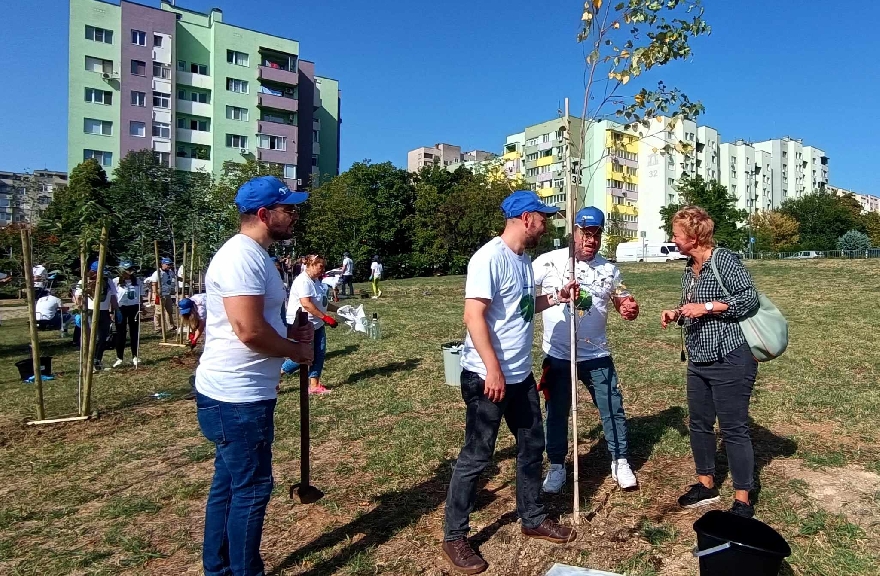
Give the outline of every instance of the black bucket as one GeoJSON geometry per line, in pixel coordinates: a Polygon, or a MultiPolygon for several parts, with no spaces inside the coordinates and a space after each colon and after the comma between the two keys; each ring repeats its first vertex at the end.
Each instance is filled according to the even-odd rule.
{"type": "Polygon", "coordinates": [[[777,576],[783,560],[791,554],[790,546],[778,532],[769,526],[755,519],[744,518],[724,511],[714,510],[708,512],[695,522],[693,527],[697,535],[697,549],[693,554],[699,557],[700,576],[777,576]]]}
{"type": "MultiPolygon", "coordinates": [[[[33,361],[31,357],[16,362],[15,365],[19,372],[22,382],[34,376],[33,361]]],[[[52,356],[42,356],[40,359],[40,370],[42,375],[47,376],[52,374],[52,356]]]]}

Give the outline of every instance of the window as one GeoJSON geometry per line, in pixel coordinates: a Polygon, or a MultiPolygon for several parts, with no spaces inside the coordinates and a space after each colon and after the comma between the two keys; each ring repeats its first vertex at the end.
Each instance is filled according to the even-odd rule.
{"type": "Polygon", "coordinates": [[[284,178],[289,179],[296,179],[296,165],[288,164],[284,164],[284,178]]]}
{"type": "Polygon", "coordinates": [[[286,150],[286,137],[269,135],[259,134],[257,136],[257,147],[259,148],[284,151],[286,150]]]}
{"type": "Polygon", "coordinates": [[[169,93],[165,93],[154,91],[153,94],[153,106],[157,108],[163,108],[167,109],[170,108],[170,99],[171,95],[169,93]]]}
{"type": "Polygon", "coordinates": [[[191,73],[196,74],[204,75],[208,75],[207,65],[192,63],[190,69],[191,73]]]}
{"type": "Polygon", "coordinates": [[[231,50],[227,50],[227,62],[233,64],[246,67],[249,66],[249,58],[248,54],[231,50]]]}
{"type": "Polygon", "coordinates": [[[249,111],[245,108],[238,107],[232,106],[226,106],[226,115],[227,119],[241,121],[248,121],[249,117],[249,111]]]}
{"type": "Polygon", "coordinates": [[[186,100],[186,91],[182,89],[180,89],[178,90],[178,94],[177,96],[179,100],[186,100]]]}
{"type": "Polygon", "coordinates": [[[154,156],[155,156],[158,162],[164,166],[169,166],[170,162],[170,153],[166,152],[154,152],[154,156]]]}
{"type": "Polygon", "coordinates": [[[226,82],[227,91],[231,91],[246,94],[248,93],[248,82],[246,81],[227,77],[226,82]]]}
{"type": "Polygon", "coordinates": [[[138,137],[145,137],[145,122],[130,121],[130,135],[138,137]]]}
{"type": "Polygon", "coordinates": [[[102,73],[113,73],[113,61],[87,56],[85,58],[85,70],[88,71],[102,73]]]}
{"type": "Polygon", "coordinates": [[[178,71],[186,71],[186,61],[182,60],[178,60],[177,67],[178,71]]]}
{"type": "Polygon", "coordinates": [[[152,135],[155,137],[166,138],[170,138],[170,125],[167,123],[157,122],[153,122],[152,127],[152,135]]]}
{"type": "Polygon", "coordinates": [[[191,92],[191,101],[196,102],[203,103],[207,104],[209,100],[209,96],[208,93],[198,92],[191,92]]]}
{"type": "Polygon", "coordinates": [[[313,142],[319,142],[320,138],[320,134],[318,130],[313,130],[313,142]]]}
{"type": "Polygon", "coordinates": [[[146,63],[143,61],[135,60],[131,60],[131,74],[136,75],[142,76],[146,76],[146,63]]]}
{"type": "Polygon", "coordinates": [[[163,41],[163,37],[160,35],[154,34],[154,47],[162,47],[163,41]]]}
{"type": "Polygon", "coordinates": [[[112,104],[112,91],[106,91],[90,88],[85,88],[85,101],[87,102],[108,105],[112,104]]]}
{"type": "Polygon", "coordinates": [[[157,78],[170,79],[171,75],[170,71],[170,67],[164,66],[162,64],[154,62],[153,65],[153,76],[157,78]]]}
{"type": "Polygon", "coordinates": [[[237,135],[235,134],[226,134],[226,146],[232,148],[236,148],[247,149],[248,145],[248,140],[246,136],[237,135]]]}
{"type": "Polygon", "coordinates": [[[84,160],[93,158],[101,165],[106,167],[111,165],[112,161],[112,152],[98,151],[99,150],[84,149],[84,160]]]}
{"type": "Polygon", "coordinates": [[[199,120],[187,118],[180,117],[177,121],[177,127],[181,129],[187,129],[197,131],[208,131],[208,120],[199,120]]]}
{"type": "Polygon", "coordinates": [[[112,44],[112,31],[101,28],[85,25],[85,39],[110,44],[112,44]]]}
{"type": "Polygon", "coordinates": [[[133,29],[131,31],[131,38],[132,44],[143,46],[147,45],[146,44],[146,36],[145,32],[133,29]]]}
{"type": "Polygon", "coordinates": [[[131,91],[131,105],[135,106],[146,107],[145,100],[146,96],[145,92],[137,91],[131,91]]]}
{"type": "Polygon", "coordinates": [[[318,159],[317,155],[313,155],[312,158],[312,162],[311,160],[312,167],[317,167],[318,165],[318,159]]]}
{"type": "Polygon", "coordinates": [[[112,122],[108,121],[104,121],[88,118],[84,118],[84,132],[89,134],[106,135],[112,135],[112,122]]]}

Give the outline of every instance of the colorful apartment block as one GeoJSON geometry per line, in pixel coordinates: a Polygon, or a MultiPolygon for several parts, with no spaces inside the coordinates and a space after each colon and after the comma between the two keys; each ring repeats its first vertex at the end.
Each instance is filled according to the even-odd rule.
{"type": "Polygon", "coordinates": [[[340,95],[338,81],[315,75],[315,63],[300,59],[299,42],[225,23],[220,8],[201,14],[161,0],[158,8],[122,0],[118,4],[100,0],[70,0],[68,160],[69,170],[87,158],[96,158],[111,176],[120,159],[132,151],[151,149],[162,162],[181,171],[220,173],[225,162],[251,159],[279,166],[290,187],[306,187],[316,178],[339,173],[340,95]]]}

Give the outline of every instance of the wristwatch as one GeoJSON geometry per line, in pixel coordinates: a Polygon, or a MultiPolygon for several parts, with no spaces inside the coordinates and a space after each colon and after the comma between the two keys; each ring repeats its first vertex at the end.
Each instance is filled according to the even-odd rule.
{"type": "Polygon", "coordinates": [[[707,302],[704,305],[707,312],[712,312],[714,307],[714,303],[711,301],[707,302]]]}

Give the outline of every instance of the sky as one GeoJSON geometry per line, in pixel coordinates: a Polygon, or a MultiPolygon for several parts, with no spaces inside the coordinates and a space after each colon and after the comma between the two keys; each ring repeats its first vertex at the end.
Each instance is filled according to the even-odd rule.
{"type": "MultiPolygon", "coordinates": [[[[316,62],[316,74],[340,80],[342,95],[341,169],[364,159],[405,167],[407,150],[442,142],[499,153],[507,136],[533,124],[554,118],[566,97],[572,101],[572,112],[580,114],[583,97],[584,48],[576,42],[582,0],[534,0],[417,2],[397,0],[178,0],[178,6],[204,12],[217,5],[224,11],[224,22],[299,40],[301,58],[316,62]]],[[[831,184],[880,196],[880,181],[868,167],[870,158],[880,157],[880,116],[871,107],[878,99],[880,76],[876,62],[880,41],[874,22],[876,0],[853,0],[824,3],[814,0],[703,0],[712,34],[693,42],[693,58],[643,75],[644,86],[653,87],[659,79],[705,104],[706,112],[699,122],[719,129],[723,143],[740,138],[753,141],[790,136],[827,152],[831,184]]],[[[0,94],[0,170],[66,169],[68,3],[64,0],[7,0],[3,2],[3,40],[0,44],[0,78],[7,80],[0,94]]],[[[142,0],[146,4],[158,7],[158,0],[142,0]]]]}

